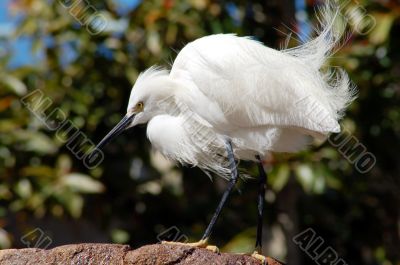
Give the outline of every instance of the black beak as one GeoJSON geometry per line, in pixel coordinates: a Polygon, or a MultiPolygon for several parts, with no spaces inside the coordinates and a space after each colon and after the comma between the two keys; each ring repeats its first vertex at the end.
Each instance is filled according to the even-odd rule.
{"type": "Polygon", "coordinates": [[[135,116],[135,114],[133,114],[129,116],[127,115],[109,132],[100,142],[95,148],[94,150],[98,149],[99,150],[100,150],[110,142],[111,140],[119,135],[128,127],[135,116]]]}

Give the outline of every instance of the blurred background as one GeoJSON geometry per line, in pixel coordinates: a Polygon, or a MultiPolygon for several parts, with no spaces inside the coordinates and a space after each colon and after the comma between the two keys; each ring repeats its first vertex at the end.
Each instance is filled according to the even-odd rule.
{"type": "MultiPolygon", "coordinates": [[[[146,137],[145,127],[134,128],[118,138],[105,149],[105,159],[99,166],[89,169],[73,153],[55,130],[51,130],[24,105],[21,99],[33,91],[39,91],[52,103],[46,112],[59,108],[71,123],[96,144],[124,115],[130,91],[139,73],[153,64],[168,66],[185,44],[202,36],[218,33],[234,33],[251,36],[273,48],[292,47],[309,38],[315,21],[315,10],[322,2],[311,0],[228,1],[194,0],[183,1],[165,0],[146,1],[140,0],[58,0],[0,0],[0,247],[54,247],[58,245],[85,242],[108,242],[129,244],[134,247],[157,242],[162,238],[194,241],[200,239],[226,184],[225,180],[215,177],[211,181],[201,170],[175,166],[153,151],[146,137]],[[294,31],[289,40],[290,28],[294,31]]],[[[341,123],[352,143],[332,144],[344,135],[331,136],[333,140],[295,155],[271,154],[263,163],[269,174],[265,222],[264,253],[292,264],[312,264],[311,259],[293,241],[293,237],[310,227],[324,240],[324,248],[330,245],[347,264],[400,264],[400,60],[400,2],[393,0],[358,1],[342,1],[342,12],[349,22],[348,40],[329,63],[345,68],[359,90],[359,97],[350,107],[341,123]],[[347,151],[364,147],[376,160],[375,164],[370,163],[366,171],[360,170],[356,160],[347,151]]],[[[225,208],[210,241],[228,252],[252,252],[255,240],[257,180],[250,179],[240,182],[225,208]]],[[[256,166],[241,162],[240,169],[256,177],[256,166]]]]}

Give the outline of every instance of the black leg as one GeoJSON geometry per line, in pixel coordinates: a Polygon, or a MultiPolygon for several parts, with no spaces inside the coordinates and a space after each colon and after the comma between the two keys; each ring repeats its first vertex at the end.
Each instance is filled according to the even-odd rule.
{"type": "Polygon", "coordinates": [[[234,158],[231,142],[227,141],[226,145],[228,156],[229,164],[231,172],[231,178],[225,191],[222,197],[212,218],[202,238],[202,240],[208,240],[212,232],[212,230],[217,220],[226,201],[229,195],[237,182],[238,178],[238,174],[234,158]]]}
{"type": "Polygon", "coordinates": [[[259,180],[258,201],[258,220],[257,231],[256,242],[255,247],[261,254],[262,242],[263,218],[264,212],[265,197],[267,176],[265,172],[261,161],[260,156],[257,155],[256,157],[258,161],[257,165],[258,165],[259,176],[259,180]]]}

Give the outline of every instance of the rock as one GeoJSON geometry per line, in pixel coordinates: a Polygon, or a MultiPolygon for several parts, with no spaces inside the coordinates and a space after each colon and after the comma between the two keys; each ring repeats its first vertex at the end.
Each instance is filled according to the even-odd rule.
{"type": "MultiPolygon", "coordinates": [[[[66,264],[71,265],[154,265],[205,265],[209,264],[216,265],[230,264],[235,265],[261,265],[260,261],[248,255],[244,255],[227,253],[215,253],[209,250],[185,246],[161,244],[147,245],[134,250],[127,245],[111,244],[102,244],[87,243],[83,244],[66,245],[47,250],[33,248],[0,250],[0,265],[46,265],[44,264],[60,265],[66,264]]],[[[281,265],[282,263],[268,257],[268,265],[281,265]]]]}

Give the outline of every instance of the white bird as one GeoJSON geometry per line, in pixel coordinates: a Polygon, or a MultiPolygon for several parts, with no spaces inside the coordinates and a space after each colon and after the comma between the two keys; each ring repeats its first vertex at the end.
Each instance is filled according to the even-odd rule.
{"type": "Polygon", "coordinates": [[[343,69],[321,68],[342,38],[343,30],[336,27],[339,16],[339,9],[328,2],[324,7],[319,17],[320,24],[317,37],[295,48],[279,50],[269,48],[249,37],[241,37],[231,34],[220,34],[203,37],[188,44],[179,52],[170,71],[157,67],[151,67],[139,76],[131,92],[126,115],[121,121],[96,147],[101,148],[112,138],[127,128],[139,124],[148,123],[147,136],[154,147],[167,157],[181,163],[199,167],[208,172],[213,172],[231,181],[202,240],[196,245],[205,245],[215,222],[229,194],[238,179],[235,159],[259,161],[260,179],[259,220],[256,247],[261,247],[261,230],[266,176],[260,162],[267,152],[295,152],[307,146],[312,138],[325,139],[330,132],[339,132],[340,128],[338,121],[349,103],[354,99],[355,91],[343,69]]]}

